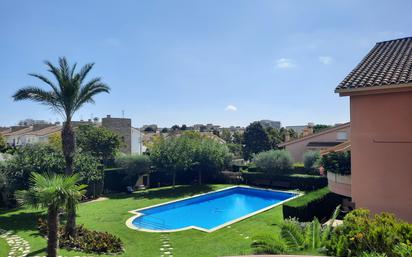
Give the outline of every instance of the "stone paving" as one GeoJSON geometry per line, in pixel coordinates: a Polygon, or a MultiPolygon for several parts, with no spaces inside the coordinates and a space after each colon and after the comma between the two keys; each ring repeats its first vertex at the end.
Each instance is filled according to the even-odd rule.
{"type": "MultiPolygon", "coordinates": [[[[0,238],[1,238],[5,239],[7,243],[10,247],[10,251],[7,257],[26,257],[30,252],[30,246],[28,242],[19,236],[13,233],[13,231],[8,231],[0,228],[0,238]]],[[[92,256],[75,256],[78,257],[94,257],[92,256]]],[[[34,256],[37,257],[47,257],[45,256],[34,256]]],[[[63,256],[57,256],[60,257],[65,257],[63,256]]]]}
{"type": "Polygon", "coordinates": [[[236,233],[243,238],[247,240],[252,238],[247,234],[247,233],[239,231],[238,229],[234,228],[233,229],[230,225],[225,228],[230,229],[231,229],[236,233]]]}
{"type": "Polygon", "coordinates": [[[161,242],[160,253],[160,257],[173,257],[173,248],[171,244],[167,234],[161,234],[160,237],[161,242]]]}
{"type": "Polygon", "coordinates": [[[8,255],[8,257],[24,257],[28,255],[30,251],[30,246],[28,242],[19,236],[15,234],[11,231],[7,231],[2,229],[0,229],[0,238],[1,238],[5,239],[7,243],[10,247],[10,251],[8,255]]]}

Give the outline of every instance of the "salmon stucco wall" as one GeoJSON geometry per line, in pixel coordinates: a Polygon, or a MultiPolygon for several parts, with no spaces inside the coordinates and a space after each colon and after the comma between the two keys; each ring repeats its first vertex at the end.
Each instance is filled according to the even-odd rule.
{"type": "Polygon", "coordinates": [[[351,138],[352,160],[352,200],[357,208],[365,208],[370,209],[372,213],[378,213],[384,211],[395,213],[400,218],[412,222],[412,92],[405,92],[401,93],[392,93],[351,96],[350,102],[351,116],[351,138]]]}
{"type": "MultiPolygon", "coordinates": [[[[314,136],[307,137],[295,142],[285,146],[285,149],[289,151],[293,158],[295,162],[302,162],[303,160],[303,155],[308,149],[307,147],[308,143],[313,142],[343,142],[346,140],[338,140],[337,137],[337,133],[340,132],[346,132],[349,139],[350,137],[350,125],[348,124],[347,126],[343,126],[337,130],[333,130],[329,132],[324,133],[320,132],[314,136]]],[[[329,147],[325,147],[325,149],[327,148],[329,147]]]]}

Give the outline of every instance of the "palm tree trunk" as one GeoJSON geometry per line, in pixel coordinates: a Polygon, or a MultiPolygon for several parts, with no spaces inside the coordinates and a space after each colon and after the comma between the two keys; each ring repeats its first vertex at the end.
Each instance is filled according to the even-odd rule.
{"type": "Polygon", "coordinates": [[[73,173],[73,163],[75,151],[75,135],[73,130],[72,125],[70,120],[67,120],[65,123],[61,133],[62,139],[62,147],[65,160],[66,164],[65,171],[66,175],[72,175],[73,173]]]}
{"type": "MultiPolygon", "coordinates": [[[[66,175],[73,175],[73,163],[75,151],[75,137],[70,118],[65,123],[61,133],[62,137],[62,146],[66,164],[65,171],[66,175]]],[[[65,229],[66,229],[65,234],[74,237],[76,234],[76,215],[75,208],[70,208],[66,211],[68,211],[67,223],[65,229]]]]}
{"type": "Polygon", "coordinates": [[[69,237],[75,237],[76,235],[76,206],[70,203],[67,206],[67,222],[65,228],[65,236],[69,237]]]}
{"type": "Polygon", "coordinates": [[[58,217],[58,209],[51,205],[48,209],[48,219],[47,217],[48,223],[48,231],[47,252],[47,257],[56,257],[57,255],[58,241],[58,226],[59,222],[58,217]]]}
{"type": "Polygon", "coordinates": [[[174,188],[175,187],[176,179],[176,172],[175,171],[173,172],[173,176],[172,187],[174,188]]]}

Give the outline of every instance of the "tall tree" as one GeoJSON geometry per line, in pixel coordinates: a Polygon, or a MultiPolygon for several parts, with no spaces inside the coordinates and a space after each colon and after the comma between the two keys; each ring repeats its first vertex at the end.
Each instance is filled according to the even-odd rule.
{"type": "Polygon", "coordinates": [[[75,208],[76,205],[85,192],[85,185],[78,185],[80,178],[77,174],[70,176],[66,176],[54,174],[50,175],[43,175],[36,173],[32,173],[32,176],[30,180],[32,185],[29,190],[16,192],[16,196],[20,203],[36,208],[47,208],[48,237],[47,250],[47,257],[57,257],[58,239],[59,213],[59,209],[70,206],[70,208],[75,208]]]}
{"type": "Polygon", "coordinates": [[[269,137],[266,131],[263,127],[260,122],[254,122],[247,126],[244,133],[244,148],[243,152],[245,160],[246,159],[250,159],[252,156],[252,154],[262,152],[271,149],[271,147],[269,137]]]}
{"type": "Polygon", "coordinates": [[[325,129],[331,128],[333,126],[322,124],[315,124],[317,125],[313,126],[313,133],[316,133],[321,131],[325,129]]]}
{"type": "Polygon", "coordinates": [[[91,125],[81,125],[76,131],[76,142],[81,151],[90,153],[93,156],[99,159],[103,164],[107,166],[110,160],[114,160],[115,156],[118,151],[120,147],[121,143],[119,136],[115,133],[103,127],[98,127],[91,125]]]}
{"type": "Polygon", "coordinates": [[[244,139],[244,138],[243,134],[238,131],[235,131],[233,134],[233,142],[234,144],[238,144],[243,145],[244,139]]]}
{"type": "MultiPolygon", "coordinates": [[[[76,63],[71,67],[65,57],[61,57],[58,61],[59,65],[57,67],[48,61],[45,62],[49,72],[55,77],[56,83],[45,76],[38,74],[28,74],[37,78],[49,86],[52,90],[47,90],[33,86],[26,87],[18,90],[13,97],[15,101],[26,100],[31,100],[48,106],[54,111],[60,114],[65,120],[61,134],[62,138],[62,148],[66,163],[65,172],[68,175],[73,174],[73,165],[75,150],[75,136],[72,124],[72,119],[75,113],[86,103],[94,103],[94,96],[102,92],[109,93],[110,89],[106,84],[102,83],[100,78],[94,78],[86,82],[85,80],[94,65],[93,63],[84,65],[77,73],[76,68],[76,63]]],[[[75,224],[75,217],[73,217],[73,213],[69,213],[68,218],[70,224],[75,224]]],[[[70,230],[75,232],[75,226],[70,230]]]]}
{"type": "Polygon", "coordinates": [[[232,135],[230,131],[228,130],[230,129],[224,128],[221,133],[220,137],[224,140],[225,140],[226,144],[227,142],[228,144],[233,142],[232,137],[232,135]]]}

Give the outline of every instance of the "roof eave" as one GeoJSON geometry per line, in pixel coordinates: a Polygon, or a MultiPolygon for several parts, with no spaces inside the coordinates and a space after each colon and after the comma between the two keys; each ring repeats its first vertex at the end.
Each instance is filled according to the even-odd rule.
{"type": "Polygon", "coordinates": [[[341,89],[343,88],[337,88],[335,89],[335,93],[339,93],[340,96],[361,95],[386,93],[401,92],[412,91],[412,83],[406,83],[404,84],[392,84],[380,86],[365,87],[357,88],[347,88],[341,89]]]}

